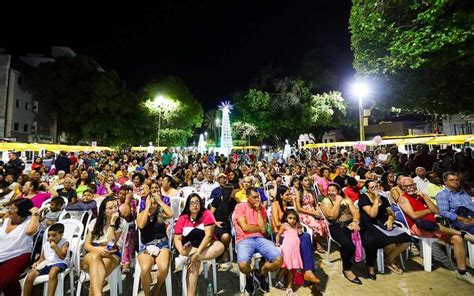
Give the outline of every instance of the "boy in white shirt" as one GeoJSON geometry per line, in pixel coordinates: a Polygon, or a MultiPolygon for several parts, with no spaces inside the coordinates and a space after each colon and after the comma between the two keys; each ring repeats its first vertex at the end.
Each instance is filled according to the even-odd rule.
{"type": "Polygon", "coordinates": [[[48,239],[43,244],[42,253],[38,261],[32,265],[32,270],[27,275],[25,281],[23,295],[26,296],[33,295],[33,282],[37,276],[49,274],[48,289],[48,296],[54,296],[57,285],[57,277],[59,273],[65,270],[68,266],[68,261],[66,258],[68,253],[69,243],[63,238],[64,229],[64,225],[60,223],[55,223],[48,228],[48,239]]]}

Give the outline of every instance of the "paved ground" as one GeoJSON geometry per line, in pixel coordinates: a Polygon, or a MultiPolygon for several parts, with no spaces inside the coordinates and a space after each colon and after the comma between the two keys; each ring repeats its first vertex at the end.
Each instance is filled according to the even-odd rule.
{"type": "MultiPolygon", "coordinates": [[[[331,266],[322,264],[316,273],[322,281],[321,290],[323,295],[440,295],[451,295],[455,296],[474,295],[474,286],[468,284],[455,278],[443,245],[434,244],[433,253],[433,271],[429,273],[423,270],[422,259],[416,249],[412,249],[410,259],[405,262],[406,270],[403,276],[389,273],[383,274],[378,274],[375,282],[365,278],[365,264],[358,264],[354,269],[355,273],[361,277],[363,285],[356,285],[349,282],[342,276],[340,256],[338,251],[332,252],[330,257],[332,262],[331,266]]],[[[218,295],[242,295],[239,290],[239,281],[236,264],[231,271],[218,271],[218,295]]],[[[173,295],[181,295],[181,272],[172,275],[173,283],[173,295]]],[[[212,277],[212,272],[206,280],[202,274],[199,283],[199,295],[206,296],[206,288],[212,277]]],[[[133,277],[129,275],[124,280],[124,295],[132,295],[133,277]]],[[[302,287],[296,291],[297,295],[311,295],[310,289],[302,287]]],[[[284,291],[273,288],[265,295],[285,295],[284,291]]],[[[88,285],[83,290],[82,295],[87,295],[88,285]]],[[[37,295],[41,295],[39,289],[37,289],[37,295]]],[[[264,295],[260,291],[255,295],[264,295]]],[[[161,295],[165,295],[164,288],[161,295]]],[[[314,258],[320,258],[318,254],[314,258]]],[[[144,295],[141,291],[139,295],[144,295]]]]}

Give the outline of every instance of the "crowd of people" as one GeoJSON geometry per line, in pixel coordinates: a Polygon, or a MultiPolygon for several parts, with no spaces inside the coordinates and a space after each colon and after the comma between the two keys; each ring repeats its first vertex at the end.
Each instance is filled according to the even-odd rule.
{"type": "Polygon", "coordinates": [[[474,243],[474,161],[470,147],[458,152],[450,147],[430,151],[428,146],[419,146],[413,154],[399,153],[397,147],[381,148],[362,152],[352,149],[296,149],[286,158],[277,150],[233,153],[228,156],[169,148],[162,152],[149,153],[128,151],[77,153],[63,151],[56,155],[50,152],[35,159],[28,172],[16,152],[9,152],[9,161],[0,165],[0,291],[5,295],[33,295],[35,277],[49,274],[48,295],[55,295],[58,274],[70,265],[68,253],[71,243],[63,239],[64,227],[61,222],[63,213],[92,213],[92,219],[87,223],[80,268],[90,276],[90,295],[101,295],[106,278],[120,265],[122,273],[130,273],[133,266],[139,266],[141,283],[145,295],[158,294],[168,275],[172,258],[179,258],[174,267],[179,270],[182,264],[187,266],[186,295],[196,295],[201,262],[218,259],[221,269],[231,269],[235,251],[238,270],[245,275],[245,291],[252,296],[256,287],[265,292],[269,291],[268,274],[275,271],[276,286],[292,296],[297,286],[306,285],[317,292],[320,282],[316,274],[315,254],[325,254],[329,235],[339,246],[344,278],[360,286],[362,281],[352,269],[353,264],[365,260],[367,280],[377,281],[376,261],[378,250],[383,249],[385,267],[398,276],[404,272],[399,256],[421,237],[437,238],[453,246],[456,265],[455,277],[474,285],[474,277],[466,270],[466,242],[474,243]],[[262,263],[252,270],[251,260],[259,253],[262,263]],[[153,292],[151,272],[156,265],[157,281],[153,292]],[[46,231],[47,241],[35,240],[37,236],[41,238],[46,231]],[[18,281],[25,275],[23,290],[18,281]],[[175,200],[180,200],[178,209],[173,206],[175,200]]]}

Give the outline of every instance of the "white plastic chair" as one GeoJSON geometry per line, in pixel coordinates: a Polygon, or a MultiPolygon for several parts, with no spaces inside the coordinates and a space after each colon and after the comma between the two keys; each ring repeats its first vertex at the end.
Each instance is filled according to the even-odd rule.
{"type": "Polygon", "coordinates": [[[187,187],[183,187],[178,190],[178,197],[180,197],[186,199],[192,193],[197,193],[197,191],[194,187],[190,186],[185,186],[187,187]]]}
{"type": "Polygon", "coordinates": [[[91,220],[93,215],[92,210],[82,211],[68,211],[64,210],[59,217],[59,221],[62,221],[68,219],[72,219],[77,220],[83,223],[84,227],[84,230],[81,235],[81,239],[84,240],[87,232],[87,228],[90,223],[91,220]]]}
{"type": "MultiPolygon", "coordinates": [[[[138,258],[138,254],[136,251],[135,260],[136,260],[135,269],[133,277],[134,277],[133,286],[133,296],[137,296],[139,291],[140,280],[141,268],[139,264],[138,258]]],[[[171,265],[172,259],[170,256],[170,261],[168,273],[165,282],[167,296],[172,296],[172,286],[171,275],[172,271],[171,270],[171,265]]],[[[173,226],[174,225],[170,224],[167,230],[167,234],[170,250],[172,250],[172,236],[173,226]]],[[[138,230],[138,239],[140,245],[141,243],[141,234],[139,228],[138,230]]],[[[157,268],[155,264],[154,265],[151,271],[156,272],[157,268]]]]}
{"type": "MultiPolygon", "coordinates": [[[[69,250],[66,259],[69,263],[69,267],[65,270],[58,274],[58,282],[55,294],[57,296],[61,296],[65,294],[64,287],[64,282],[66,275],[69,275],[70,285],[70,295],[73,296],[74,294],[74,276],[73,271],[76,260],[76,256],[79,256],[79,247],[81,239],[81,235],[84,228],[83,224],[79,221],[71,219],[58,222],[64,225],[64,231],[63,238],[69,242],[69,250]]],[[[49,276],[47,273],[46,275],[42,275],[35,278],[33,285],[44,283],[43,294],[45,296],[47,296],[49,276]]],[[[47,233],[48,229],[47,228],[43,236],[43,242],[47,241],[47,233]]]]}
{"type": "MultiPolygon", "coordinates": [[[[121,267],[120,262],[117,266],[111,273],[107,278],[107,282],[109,283],[110,291],[110,296],[115,296],[122,293],[121,267]]],[[[77,296],[81,295],[82,284],[85,282],[90,280],[89,274],[80,268],[80,256],[77,256],[77,262],[76,269],[77,267],[77,272],[79,276],[77,292],[77,296]]],[[[121,253],[123,256],[125,246],[125,242],[128,234],[128,222],[124,225],[126,225],[119,241],[122,242],[121,247],[121,253]]],[[[84,241],[82,242],[81,247],[82,250],[84,241]]]]}
{"type": "Polygon", "coordinates": [[[474,268],[474,245],[473,243],[468,241],[467,244],[468,253],[469,257],[469,263],[471,268],[474,268]]]}
{"type": "Polygon", "coordinates": [[[329,223],[321,209],[320,210],[321,214],[328,229],[327,243],[328,247],[326,259],[322,261],[328,266],[331,266],[332,264],[330,260],[331,242],[335,242],[339,247],[341,245],[335,240],[333,238],[330,231],[329,227],[329,223]]]}
{"type": "Polygon", "coordinates": [[[173,219],[178,219],[185,205],[186,199],[181,197],[170,197],[170,200],[171,208],[173,212],[173,219]]]}
{"type": "Polygon", "coordinates": [[[419,237],[412,234],[409,227],[408,228],[408,223],[405,214],[401,209],[400,207],[400,211],[404,220],[405,228],[408,234],[413,237],[419,240],[421,245],[420,248],[420,255],[423,259],[424,270],[428,272],[432,272],[432,246],[433,242],[437,239],[433,238],[429,238],[419,237]]]}

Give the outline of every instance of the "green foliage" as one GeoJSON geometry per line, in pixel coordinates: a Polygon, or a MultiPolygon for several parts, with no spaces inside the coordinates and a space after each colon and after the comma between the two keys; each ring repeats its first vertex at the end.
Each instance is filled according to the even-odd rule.
{"type": "Polygon", "coordinates": [[[236,98],[236,105],[237,117],[236,122],[241,121],[242,123],[251,124],[256,127],[256,138],[261,139],[272,137],[277,142],[286,139],[293,141],[302,133],[306,133],[317,127],[338,126],[345,115],[347,107],[344,100],[339,92],[331,92],[313,96],[304,81],[300,79],[286,78],[280,80],[276,80],[272,92],[268,92],[254,89],[250,89],[247,94],[236,98]]]}
{"type": "Polygon", "coordinates": [[[160,146],[164,146],[179,147],[186,146],[187,140],[192,136],[192,132],[190,129],[186,130],[178,129],[162,128],[160,131],[160,146]]]}
{"type": "Polygon", "coordinates": [[[234,135],[238,135],[241,140],[246,140],[250,138],[258,135],[258,131],[256,126],[254,124],[246,122],[238,121],[232,123],[232,132],[234,135]]]}
{"type": "Polygon", "coordinates": [[[384,100],[387,108],[392,106],[404,109],[418,110],[433,113],[446,113],[473,112],[474,108],[471,101],[473,90],[472,78],[474,73],[474,52],[473,48],[474,32],[474,11],[469,2],[462,0],[410,1],[354,0],[350,20],[350,27],[352,34],[352,47],[354,51],[354,65],[359,75],[378,77],[378,82],[383,90],[377,93],[377,99],[384,100]]]}
{"type": "MultiPolygon", "coordinates": [[[[203,124],[206,129],[213,132],[214,136],[214,140],[217,140],[218,128],[219,128],[217,124],[216,125],[216,120],[219,119],[220,121],[221,116],[218,111],[219,110],[214,109],[210,109],[212,110],[207,111],[204,116],[204,120],[203,124]]],[[[206,142],[209,142],[209,138],[208,141],[206,142]]]]}
{"type": "Polygon", "coordinates": [[[122,143],[136,144],[139,140],[146,141],[150,138],[149,119],[145,110],[141,108],[137,97],[125,88],[125,84],[120,79],[116,73],[100,70],[94,59],[81,55],[74,57],[61,58],[52,63],[44,63],[28,72],[24,78],[26,90],[32,94],[40,103],[40,108],[46,108],[51,111],[51,115],[57,118],[58,132],[66,132],[71,143],[76,143],[80,140],[90,141],[95,140],[101,145],[116,145],[122,143]]]}
{"type": "Polygon", "coordinates": [[[177,108],[168,113],[170,114],[162,119],[162,125],[164,124],[168,127],[179,129],[184,129],[197,128],[201,126],[203,118],[203,109],[201,105],[194,97],[181,79],[174,77],[168,77],[161,80],[149,83],[142,89],[142,97],[146,100],[154,100],[157,95],[160,95],[177,103],[177,108]]]}

